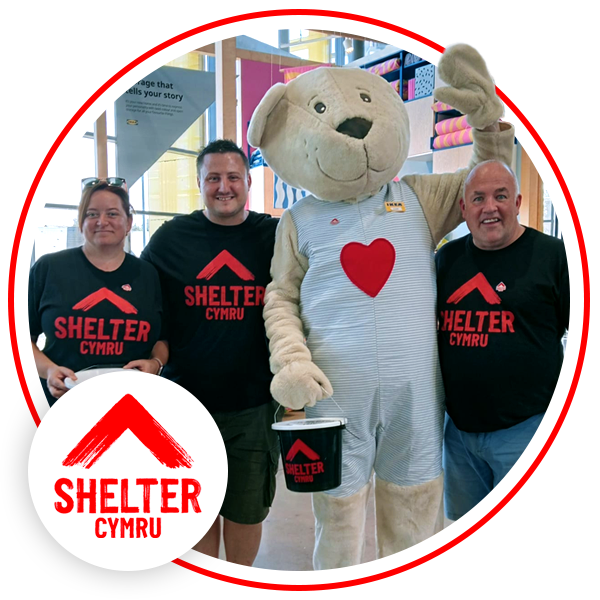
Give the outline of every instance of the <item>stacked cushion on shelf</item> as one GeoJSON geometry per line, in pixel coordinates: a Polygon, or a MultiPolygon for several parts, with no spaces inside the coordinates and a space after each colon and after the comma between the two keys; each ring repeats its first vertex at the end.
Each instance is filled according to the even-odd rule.
{"type": "Polygon", "coordinates": [[[407,96],[408,100],[413,100],[415,97],[415,79],[413,78],[408,80],[408,94],[407,96]]]}
{"type": "Polygon", "coordinates": [[[433,91],[435,83],[435,67],[431,63],[422,67],[415,68],[415,98],[424,97],[433,94],[433,91]]]}
{"type": "Polygon", "coordinates": [[[433,149],[442,149],[472,143],[473,139],[472,127],[444,135],[440,135],[434,138],[433,143],[433,149]]]}
{"type": "Polygon", "coordinates": [[[390,72],[399,68],[400,66],[400,58],[395,58],[375,65],[366,69],[369,72],[380,75],[390,72]]]}
{"type": "Polygon", "coordinates": [[[463,116],[447,119],[438,122],[435,126],[435,131],[437,135],[442,135],[465,129],[470,127],[467,121],[466,116],[463,116]]]}
{"type": "Polygon", "coordinates": [[[400,82],[399,80],[395,80],[397,81],[390,82],[390,84],[399,94],[400,88],[400,82]]]}
{"type": "Polygon", "coordinates": [[[447,104],[437,101],[439,102],[435,102],[432,106],[432,110],[435,112],[442,112],[452,110],[454,110],[453,107],[447,104]]]}

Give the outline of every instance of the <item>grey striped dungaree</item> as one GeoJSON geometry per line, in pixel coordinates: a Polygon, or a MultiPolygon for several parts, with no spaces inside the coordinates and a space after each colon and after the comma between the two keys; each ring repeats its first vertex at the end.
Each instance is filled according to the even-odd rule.
{"type": "Polygon", "coordinates": [[[301,286],[300,308],[307,342],[314,361],[328,377],[334,389],[334,396],[306,409],[307,417],[346,416],[349,421],[343,436],[343,466],[342,485],[328,493],[338,497],[353,495],[369,481],[373,468],[379,478],[405,487],[432,481],[441,474],[443,414],[443,387],[438,360],[436,333],[436,288],[433,241],[420,204],[413,190],[401,181],[388,184],[374,196],[357,203],[320,201],[309,195],[289,209],[298,234],[298,250],[309,260],[309,267],[301,286]],[[387,283],[373,299],[352,283],[342,268],[340,254],[346,243],[355,242],[367,245],[379,238],[387,239],[395,248],[395,262],[387,283]],[[385,212],[385,200],[405,203],[405,212],[385,212]]]}

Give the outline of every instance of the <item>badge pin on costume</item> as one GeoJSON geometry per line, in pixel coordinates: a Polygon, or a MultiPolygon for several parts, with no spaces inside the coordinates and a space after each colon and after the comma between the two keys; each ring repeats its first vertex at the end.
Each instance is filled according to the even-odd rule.
{"type": "Polygon", "coordinates": [[[386,211],[389,212],[402,213],[406,211],[406,208],[404,203],[403,202],[393,201],[386,201],[385,204],[386,211]]]}
{"type": "Polygon", "coordinates": [[[496,291],[499,292],[504,292],[506,289],[506,285],[502,282],[500,282],[496,287],[496,291]]]}
{"type": "Polygon", "coordinates": [[[132,291],[131,285],[127,284],[123,284],[125,285],[122,285],[122,289],[127,292],[132,291]]]}
{"type": "Polygon", "coordinates": [[[339,224],[339,220],[336,218],[335,218],[330,221],[331,226],[332,225],[336,225],[339,224]]]}

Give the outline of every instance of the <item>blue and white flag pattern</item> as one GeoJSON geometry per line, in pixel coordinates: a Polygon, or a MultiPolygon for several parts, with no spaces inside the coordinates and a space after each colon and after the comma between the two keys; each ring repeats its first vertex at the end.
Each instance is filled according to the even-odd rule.
{"type": "Polygon", "coordinates": [[[286,209],[290,207],[299,200],[309,195],[307,191],[292,187],[279,178],[275,173],[274,176],[274,189],[273,198],[274,208],[279,209],[286,209]]]}

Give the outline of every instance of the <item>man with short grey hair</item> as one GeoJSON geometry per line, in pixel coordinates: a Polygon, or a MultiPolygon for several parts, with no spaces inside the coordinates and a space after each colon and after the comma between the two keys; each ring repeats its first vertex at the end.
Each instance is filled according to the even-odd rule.
{"type": "Polygon", "coordinates": [[[487,161],[476,166],[466,179],[460,207],[471,234],[445,244],[437,254],[438,289],[439,350],[446,395],[447,414],[444,441],[445,503],[447,517],[456,520],[473,508],[491,491],[514,465],[532,438],[551,400],[561,369],[563,354],[562,338],[569,322],[569,279],[564,242],[519,224],[518,217],[522,199],[514,173],[503,162],[487,161]]]}

